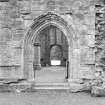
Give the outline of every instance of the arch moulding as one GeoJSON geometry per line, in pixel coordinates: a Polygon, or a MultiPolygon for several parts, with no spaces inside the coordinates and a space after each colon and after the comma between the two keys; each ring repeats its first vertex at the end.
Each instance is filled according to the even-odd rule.
{"type": "Polygon", "coordinates": [[[50,12],[46,13],[48,14],[44,14],[36,18],[31,26],[28,31],[24,39],[24,44],[23,59],[23,74],[24,78],[28,79],[32,79],[34,78],[33,73],[34,75],[33,70],[33,62],[34,52],[34,48],[33,44],[35,43],[35,39],[39,32],[48,26],[52,25],[55,26],[61,30],[65,35],[67,39],[68,43],[68,57],[69,57],[68,59],[70,63],[69,62],[70,78],[73,78],[73,66],[72,68],[73,62],[72,63],[73,57],[73,35],[76,33],[72,30],[74,29],[69,25],[68,24],[65,20],[58,15],[50,12]]]}

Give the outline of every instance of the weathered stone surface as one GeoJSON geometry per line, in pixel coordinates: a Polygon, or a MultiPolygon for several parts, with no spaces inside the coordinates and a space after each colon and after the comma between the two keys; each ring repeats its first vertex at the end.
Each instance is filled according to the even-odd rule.
{"type": "MultiPolygon", "coordinates": [[[[34,42],[35,35],[37,34],[36,30],[41,30],[37,32],[40,33],[45,28],[48,29],[44,25],[48,23],[48,26],[53,25],[59,29],[56,33],[56,37],[51,37],[50,38],[50,45],[56,44],[60,46],[63,45],[63,54],[62,60],[69,60],[70,64],[70,72],[73,78],[77,79],[78,78],[84,78],[89,76],[93,76],[93,65],[95,65],[95,53],[94,48],[95,44],[95,13],[94,0],[65,0],[67,1],[61,0],[50,0],[52,1],[46,0],[9,0],[9,2],[0,2],[0,66],[1,64],[0,71],[0,76],[3,78],[9,77],[7,78],[15,77],[19,78],[26,74],[28,80],[28,77],[31,77],[30,73],[31,74],[33,66],[33,47],[31,41],[34,42]],[[65,37],[62,37],[61,33],[65,35],[65,37]],[[26,63],[25,67],[26,71],[24,69],[24,63],[26,63]],[[31,37],[33,33],[34,34],[36,34],[32,37],[31,37]],[[31,32],[28,30],[32,28],[31,32]],[[85,76],[81,76],[81,74],[83,75],[85,76]],[[28,50],[24,49],[27,48],[28,50]],[[87,74],[88,76],[84,75],[87,74]],[[28,71],[27,73],[25,72],[28,71]]],[[[46,39],[43,34],[45,34],[45,37],[47,32],[45,33],[41,33],[44,37],[41,37],[42,45],[44,45],[46,39]]],[[[41,51],[47,54],[47,51],[42,49],[41,51]]],[[[101,31],[104,28],[100,28],[101,31]]],[[[50,35],[52,36],[52,34],[48,34],[50,35]]]]}
{"type": "Polygon", "coordinates": [[[5,41],[3,42],[10,41],[12,38],[12,33],[10,29],[6,28],[1,28],[0,31],[0,42],[2,42],[5,41]]]}
{"type": "Polygon", "coordinates": [[[80,77],[80,78],[93,79],[94,79],[95,75],[94,77],[95,67],[95,66],[90,64],[89,66],[89,64],[85,65],[82,65],[81,63],[80,71],[81,72],[79,72],[81,76],[80,77]]]}
{"type": "Polygon", "coordinates": [[[94,52],[95,54],[94,48],[85,47],[84,49],[84,46],[81,50],[81,55],[80,56],[81,62],[80,60],[81,64],[95,64],[95,56],[94,52]]]}

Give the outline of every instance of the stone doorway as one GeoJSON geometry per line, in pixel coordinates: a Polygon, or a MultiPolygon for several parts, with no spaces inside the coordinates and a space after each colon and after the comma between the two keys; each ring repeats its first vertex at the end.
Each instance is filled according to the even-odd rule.
{"type": "MultiPolygon", "coordinates": [[[[75,36],[75,33],[73,29],[63,18],[56,14],[49,12],[46,14],[44,14],[36,18],[33,23],[29,29],[27,34],[26,35],[24,39],[24,43],[23,60],[23,74],[25,79],[31,80],[35,79],[34,72],[35,72],[33,64],[35,59],[37,59],[38,56],[39,57],[37,61],[35,62],[38,64],[34,66],[41,66],[46,67],[48,65],[52,66],[51,65],[51,59],[49,58],[56,58],[51,55],[54,55],[50,52],[54,51],[51,49],[57,49],[52,47],[55,47],[53,46],[59,47],[59,51],[61,52],[61,60],[60,58],[61,63],[60,67],[65,67],[67,59],[69,63],[68,66],[68,72],[69,76],[68,79],[70,79],[75,78],[75,74],[73,66],[74,66],[73,62],[72,61],[76,59],[73,56],[73,42],[74,44],[73,36],[75,36]],[[59,35],[53,34],[56,36],[54,37],[50,37],[51,38],[51,42],[47,41],[49,46],[47,47],[46,48],[46,53],[48,53],[47,56],[43,56],[45,55],[40,53],[43,51],[40,51],[40,49],[43,50],[45,49],[41,49],[40,43],[39,45],[40,39],[39,41],[38,36],[42,36],[46,36],[47,38],[48,39],[49,35],[44,35],[43,32],[47,33],[47,30],[49,30],[49,27],[54,33],[54,31],[55,30],[59,31],[56,33],[62,33],[63,38],[65,38],[65,46],[67,43],[67,47],[63,47],[68,49],[64,50],[61,44],[61,41],[63,40],[56,40],[61,37],[55,37],[57,36],[61,36],[59,35]],[[47,57],[47,61],[43,61],[45,60],[44,57],[47,57]],[[38,55],[36,56],[35,55],[35,54],[38,55]],[[52,29],[54,28],[54,30],[52,29]],[[52,38],[56,38],[54,39],[52,38]],[[36,51],[36,53],[34,52],[36,51]],[[62,54],[63,52],[63,56],[62,54]],[[42,35],[41,34],[42,32],[42,35]],[[42,56],[39,56],[40,55],[42,56]]],[[[44,44],[46,41],[42,41],[44,44]]],[[[49,34],[52,36],[54,35],[49,34]]],[[[50,32],[52,33],[51,30],[50,32]]],[[[58,58],[60,57],[55,57],[58,58]]],[[[43,43],[42,45],[44,45],[43,43]]],[[[40,69],[39,71],[41,71],[40,69]]]]}

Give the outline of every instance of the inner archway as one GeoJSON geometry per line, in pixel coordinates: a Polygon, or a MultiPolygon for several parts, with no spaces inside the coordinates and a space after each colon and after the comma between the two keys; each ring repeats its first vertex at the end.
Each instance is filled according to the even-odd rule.
{"type": "Polygon", "coordinates": [[[68,44],[67,39],[63,32],[58,28],[56,26],[50,25],[46,27],[42,30],[41,31],[37,36],[35,39],[35,43],[39,43],[41,47],[40,50],[41,57],[40,58],[41,65],[42,67],[51,66],[55,66],[53,65],[58,66],[56,65],[66,67],[66,63],[68,59],[68,44]]]}

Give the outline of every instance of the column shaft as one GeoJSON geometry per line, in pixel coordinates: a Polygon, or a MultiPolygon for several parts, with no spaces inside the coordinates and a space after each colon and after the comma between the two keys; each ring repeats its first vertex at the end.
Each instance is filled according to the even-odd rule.
{"type": "Polygon", "coordinates": [[[33,64],[34,70],[40,70],[41,69],[40,58],[40,44],[38,43],[34,43],[34,60],[33,64]]]}

